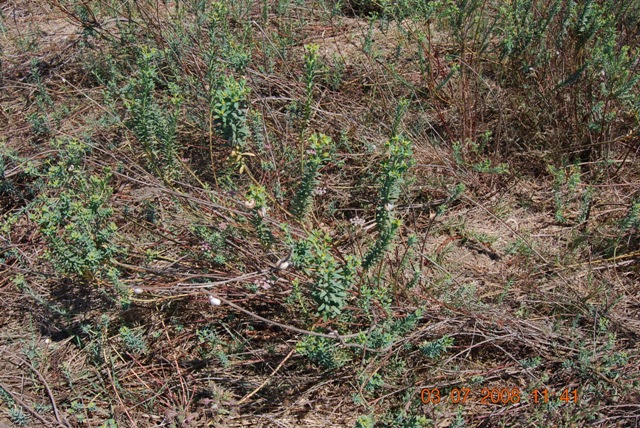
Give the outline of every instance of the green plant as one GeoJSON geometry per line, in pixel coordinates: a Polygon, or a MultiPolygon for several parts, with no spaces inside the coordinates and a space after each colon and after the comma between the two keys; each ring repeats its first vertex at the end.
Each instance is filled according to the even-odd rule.
{"type": "Polygon", "coordinates": [[[387,424],[384,426],[391,428],[391,427],[406,428],[424,428],[432,426],[431,420],[424,416],[415,414],[411,414],[404,409],[399,409],[388,412],[384,419],[387,424]]]}
{"type": "Polygon", "coordinates": [[[298,189],[292,201],[292,212],[298,219],[303,220],[311,209],[313,201],[313,196],[318,183],[319,171],[326,162],[330,159],[334,147],[333,142],[330,137],[322,134],[313,134],[310,138],[310,144],[308,150],[302,178],[298,189]]]}
{"type": "Polygon", "coordinates": [[[182,100],[181,90],[175,83],[168,83],[170,94],[168,105],[169,109],[156,101],[156,83],[159,79],[158,70],[158,63],[164,59],[166,53],[143,45],[138,58],[138,69],[136,74],[132,76],[122,91],[124,104],[130,117],[126,122],[128,127],[142,146],[147,157],[148,165],[158,176],[168,180],[174,179],[178,171],[177,160],[178,156],[177,147],[177,126],[182,100]]]}
{"type": "Polygon", "coordinates": [[[109,206],[109,200],[113,190],[108,185],[111,175],[110,168],[105,168],[102,175],[89,175],[83,164],[83,157],[90,148],[80,140],[61,140],[57,143],[61,150],[60,156],[56,160],[50,161],[46,176],[49,191],[40,195],[41,207],[39,211],[32,214],[48,244],[47,258],[52,261],[56,269],[66,274],[80,275],[88,281],[105,270],[117,249],[111,240],[118,227],[110,220],[113,211],[109,206]]]}
{"type": "Polygon", "coordinates": [[[518,68],[535,67],[544,59],[545,40],[551,24],[560,11],[560,1],[556,0],[544,9],[537,8],[533,0],[517,0],[507,4],[501,4],[499,10],[499,22],[503,24],[500,29],[501,37],[499,43],[502,58],[508,58],[513,62],[520,62],[514,65],[518,68]]]}
{"type": "Polygon", "coordinates": [[[478,142],[468,140],[465,146],[459,142],[454,142],[452,147],[454,160],[458,166],[465,168],[470,165],[472,169],[480,173],[501,174],[509,173],[509,166],[505,163],[501,163],[495,166],[492,160],[485,157],[485,153],[492,135],[491,131],[486,131],[481,137],[478,142]],[[464,150],[467,146],[471,150],[464,150]]]}
{"type": "Polygon", "coordinates": [[[395,206],[399,197],[401,186],[404,182],[404,176],[413,163],[411,142],[403,137],[394,135],[386,144],[387,158],[383,161],[379,179],[381,187],[379,193],[375,219],[378,232],[378,238],[365,256],[363,262],[363,266],[366,270],[379,261],[390,247],[402,221],[395,218],[395,206]]]}
{"type": "MultiPolygon", "coordinates": [[[[578,186],[581,184],[580,171],[576,165],[572,165],[567,168],[557,168],[552,165],[548,165],[548,170],[554,177],[554,192],[555,214],[556,221],[562,224],[568,221],[567,215],[570,204],[576,201],[579,195],[578,186]]],[[[587,188],[584,192],[584,195],[580,202],[578,221],[581,222],[586,219],[591,202],[592,192],[591,188],[587,188]]]]}
{"type": "Polygon", "coordinates": [[[31,126],[32,130],[36,137],[43,139],[49,137],[53,132],[52,128],[53,122],[49,112],[54,109],[54,103],[44,83],[41,73],[41,62],[35,58],[31,60],[30,69],[29,81],[34,85],[35,89],[33,96],[36,110],[27,116],[27,120],[31,126]]]}
{"type": "Polygon", "coordinates": [[[420,350],[427,358],[431,359],[435,359],[439,357],[449,349],[454,343],[454,339],[447,335],[433,341],[429,341],[423,342],[420,346],[420,350]]]}
{"type": "Polygon", "coordinates": [[[385,385],[383,377],[380,373],[374,373],[372,376],[365,372],[360,374],[359,379],[360,383],[364,385],[362,386],[363,392],[374,393],[385,385]]]}
{"type": "Polygon", "coordinates": [[[455,200],[456,202],[465,191],[465,186],[463,183],[459,183],[452,189],[450,195],[446,198],[444,202],[438,206],[437,213],[439,215],[443,215],[455,200]]]}
{"type": "Polygon", "coordinates": [[[118,428],[118,426],[117,422],[113,419],[108,419],[99,427],[102,428],[118,428]]]}
{"type": "Polygon", "coordinates": [[[349,360],[346,354],[338,348],[333,340],[315,336],[307,336],[297,344],[296,349],[297,353],[307,358],[314,363],[327,370],[333,370],[344,366],[349,360]]]}
{"type": "Polygon", "coordinates": [[[517,238],[506,246],[504,250],[506,254],[516,254],[524,257],[528,257],[534,252],[531,248],[529,243],[524,240],[520,238],[517,238]]]}
{"type": "Polygon", "coordinates": [[[304,120],[302,136],[308,126],[311,117],[313,97],[313,92],[315,85],[316,76],[318,73],[320,65],[318,57],[318,52],[319,46],[316,44],[305,45],[304,64],[304,75],[303,75],[306,93],[303,110],[303,120],[304,120]]]}
{"type": "Polygon", "coordinates": [[[624,218],[619,222],[620,233],[624,234],[633,229],[640,229],[640,201],[634,201],[631,205],[624,218]]]}
{"type": "Polygon", "coordinates": [[[528,358],[520,361],[519,363],[525,368],[532,369],[537,367],[541,365],[542,363],[542,358],[538,356],[530,358],[528,358]]]}
{"type": "Polygon", "coordinates": [[[559,145],[577,150],[582,160],[586,161],[602,153],[600,144],[593,144],[606,140],[615,126],[615,119],[632,106],[639,77],[632,70],[635,65],[626,34],[618,24],[616,17],[626,15],[632,8],[613,1],[562,2],[558,0],[547,2],[532,0],[518,0],[502,4],[499,9],[497,34],[499,41],[501,59],[507,59],[502,76],[505,82],[516,82],[527,89],[531,80],[541,84],[536,90],[522,93],[528,107],[524,114],[531,115],[540,114],[539,118],[557,117],[566,124],[557,131],[559,145]],[[574,140],[580,143],[578,147],[572,148],[574,140]],[[543,96],[549,101],[542,101],[543,96]]]}
{"type": "MultiPolygon", "coordinates": [[[[375,297],[379,305],[383,307],[389,318],[379,325],[372,329],[366,336],[362,335],[359,340],[368,347],[374,349],[384,349],[392,345],[398,340],[414,330],[417,324],[422,317],[423,311],[418,309],[404,317],[398,318],[391,317],[391,298],[379,289],[382,287],[374,287],[369,290],[362,291],[363,287],[361,288],[361,294],[367,294],[375,290],[376,292],[375,297]]],[[[371,306],[367,305],[362,305],[363,310],[371,313],[371,306]]]]}
{"type": "Polygon", "coordinates": [[[254,228],[257,234],[261,244],[265,247],[270,247],[275,241],[274,237],[268,225],[265,220],[268,210],[266,189],[262,186],[251,185],[249,191],[247,198],[247,206],[251,209],[251,213],[250,221],[254,228]]]}
{"type": "Polygon", "coordinates": [[[325,78],[327,86],[333,90],[333,91],[337,91],[341,88],[346,70],[346,66],[345,61],[343,57],[336,54],[335,53],[332,59],[332,64],[324,67],[327,71],[325,78]]]}
{"type": "Polygon", "coordinates": [[[136,354],[145,354],[148,350],[148,346],[146,341],[140,332],[136,332],[132,330],[126,326],[122,326],[119,330],[120,337],[126,351],[136,354]]]}
{"type": "Polygon", "coordinates": [[[14,425],[21,426],[27,426],[30,422],[30,418],[28,414],[24,411],[22,407],[15,405],[9,409],[8,414],[9,412],[9,417],[11,421],[14,425]]]}
{"type": "Polygon", "coordinates": [[[235,231],[225,221],[215,226],[194,225],[189,228],[201,241],[197,253],[202,256],[207,260],[211,260],[218,265],[223,266],[230,260],[233,260],[233,254],[228,250],[227,239],[235,231]]]}
{"type": "Polygon", "coordinates": [[[221,136],[234,147],[242,148],[249,134],[249,129],[247,125],[247,113],[248,115],[247,97],[249,90],[244,79],[236,80],[232,75],[225,75],[218,78],[211,86],[209,97],[210,108],[212,115],[215,119],[215,124],[221,136]]]}
{"type": "Polygon", "coordinates": [[[360,415],[356,421],[355,426],[357,428],[372,428],[375,426],[376,420],[375,416],[371,414],[367,415],[360,415]]]}
{"type": "Polygon", "coordinates": [[[325,319],[338,317],[347,302],[348,296],[347,292],[355,279],[357,261],[352,257],[346,257],[346,263],[341,265],[331,254],[331,238],[321,231],[312,231],[307,239],[295,243],[292,259],[295,265],[301,269],[304,273],[312,277],[311,295],[316,305],[318,313],[325,319]]]}
{"type": "MultiPolygon", "coordinates": [[[[5,35],[7,31],[6,24],[3,22],[7,19],[2,11],[0,11],[0,35],[5,35]]],[[[0,48],[0,60],[3,56],[3,50],[4,49],[0,48]]],[[[0,75],[0,80],[1,78],[1,73],[0,75]]],[[[0,63],[1,65],[1,60],[0,63]]]]}
{"type": "Polygon", "coordinates": [[[0,400],[8,404],[14,405],[15,401],[9,392],[7,392],[4,388],[0,386],[0,400]]]}
{"type": "Polygon", "coordinates": [[[202,358],[210,358],[214,357],[218,359],[223,366],[227,366],[229,363],[229,358],[223,348],[225,343],[218,335],[215,330],[213,325],[212,325],[196,330],[196,336],[199,347],[199,353],[202,358]]]}
{"type": "Polygon", "coordinates": [[[377,15],[373,14],[369,19],[369,24],[368,29],[363,42],[363,52],[368,55],[372,55],[372,50],[374,42],[374,30],[375,24],[378,19],[377,15]]]}
{"type": "Polygon", "coordinates": [[[410,103],[408,99],[402,98],[398,102],[396,109],[394,120],[391,133],[392,138],[397,136],[401,134],[400,131],[400,126],[403,119],[408,109],[410,103]]]}
{"type": "Polygon", "coordinates": [[[74,415],[76,420],[77,419],[79,423],[87,423],[89,417],[89,413],[94,412],[97,410],[95,403],[91,402],[86,405],[81,401],[73,400],[68,410],[69,414],[74,415]]]}

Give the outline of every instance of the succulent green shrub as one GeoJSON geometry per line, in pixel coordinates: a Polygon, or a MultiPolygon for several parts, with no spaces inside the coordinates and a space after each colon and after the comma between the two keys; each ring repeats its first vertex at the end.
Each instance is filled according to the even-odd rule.
{"type": "Polygon", "coordinates": [[[37,109],[27,116],[27,120],[31,126],[32,131],[36,137],[44,139],[52,134],[54,121],[52,115],[55,105],[45,85],[41,72],[41,63],[37,58],[32,58],[30,65],[30,73],[28,77],[30,82],[35,88],[33,95],[34,104],[37,109]]]}
{"type": "Polygon", "coordinates": [[[333,149],[333,142],[330,137],[322,134],[313,134],[310,138],[310,144],[306,154],[307,156],[302,177],[301,182],[292,202],[292,212],[298,219],[302,220],[308,213],[311,209],[313,202],[313,195],[318,183],[319,171],[322,166],[331,158],[331,153],[333,149]]]}
{"type": "Polygon", "coordinates": [[[318,55],[319,46],[316,44],[305,45],[304,66],[304,79],[306,94],[303,113],[304,121],[303,131],[305,130],[311,117],[311,106],[313,99],[313,92],[315,85],[315,80],[319,70],[320,66],[318,55]]]}
{"type": "Polygon", "coordinates": [[[201,243],[197,251],[200,256],[207,260],[211,260],[216,264],[223,266],[227,263],[230,257],[226,240],[227,236],[231,233],[232,229],[231,227],[224,223],[217,226],[194,225],[190,229],[197,237],[201,239],[201,243]]]}
{"type": "Polygon", "coordinates": [[[171,94],[168,103],[158,103],[159,96],[156,92],[156,83],[159,79],[158,72],[158,62],[164,59],[165,53],[154,48],[144,47],[140,50],[137,73],[131,77],[128,83],[122,91],[124,104],[129,115],[127,125],[143,148],[147,157],[149,167],[160,177],[167,179],[173,178],[177,172],[177,126],[182,98],[179,87],[171,82],[168,87],[171,94]]]}
{"type": "Polygon", "coordinates": [[[370,414],[368,415],[360,415],[356,421],[355,426],[357,428],[371,428],[375,427],[376,419],[374,415],[370,414]]]}
{"type": "Polygon", "coordinates": [[[57,270],[63,273],[81,276],[88,280],[104,270],[117,248],[111,239],[118,227],[111,221],[112,209],[108,206],[112,191],[108,184],[111,177],[110,168],[105,168],[101,175],[95,174],[88,175],[82,163],[83,157],[89,146],[78,140],[72,139],[56,142],[62,151],[57,158],[48,162],[49,166],[46,175],[46,189],[40,197],[41,205],[39,211],[32,213],[32,218],[36,220],[47,244],[47,257],[54,265],[57,270]]]}
{"type": "Polygon", "coordinates": [[[400,194],[401,186],[404,182],[404,176],[413,163],[411,142],[404,137],[395,135],[386,143],[387,157],[382,163],[382,168],[379,176],[380,186],[375,218],[378,233],[378,237],[364,258],[363,266],[366,270],[379,261],[390,247],[402,221],[395,218],[395,207],[400,194]]]}
{"type": "Polygon", "coordinates": [[[342,264],[337,261],[331,253],[331,239],[326,233],[319,231],[313,231],[307,239],[297,242],[294,248],[292,259],[295,265],[312,278],[311,289],[311,295],[316,305],[318,313],[325,319],[338,317],[346,305],[348,298],[347,291],[355,280],[357,261],[351,257],[347,257],[346,263],[342,264]]]}
{"type": "Polygon", "coordinates": [[[19,426],[25,426],[29,425],[31,419],[29,415],[22,407],[16,405],[9,409],[8,414],[11,421],[14,425],[19,426]]]}
{"type": "Polygon", "coordinates": [[[249,90],[244,79],[240,80],[236,80],[233,76],[225,75],[220,77],[213,87],[210,90],[210,108],[215,121],[216,126],[220,135],[232,145],[242,147],[249,134],[249,128],[247,125],[247,118],[248,110],[247,97],[249,90]]]}
{"type": "MultiPolygon", "coordinates": [[[[637,87],[640,77],[634,70],[638,55],[631,53],[635,50],[627,44],[629,35],[619,24],[620,16],[625,16],[631,7],[611,0],[576,2],[529,0],[516,0],[500,4],[497,18],[496,35],[500,50],[500,58],[506,61],[502,78],[504,83],[528,88],[534,80],[540,89],[523,93],[532,117],[538,117],[544,120],[555,116],[559,122],[566,121],[567,140],[559,143],[571,147],[576,140],[580,144],[604,141],[610,138],[617,118],[633,109],[633,100],[637,98],[637,87]]],[[[602,152],[600,145],[588,144],[586,148],[582,147],[582,158],[602,152]]]]}
{"type": "Polygon", "coordinates": [[[147,352],[148,346],[145,339],[141,333],[139,332],[131,330],[128,326],[122,326],[119,330],[120,337],[126,351],[137,354],[142,354],[147,352]]]}
{"type": "Polygon", "coordinates": [[[420,346],[420,350],[427,358],[431,359],[435,359],[439,357],[449,349],[454,343],[454,338],[446,335],[433,341],[429,341],[423,342],[420,346]]]}
{"type": "Polygon", "coordinates": [[[326,338],[314,336],[307,336],[297,344],[296,349],[297,353],[307,358],[314,363],[325,369],[330,370],[336,369],[345,365],[349,360],[348,356],[335,345],[335,341],[326,338]]]}
{"type": "Polygon", "coordinates": [[[630,206],[624,218],[621,219],[618,224],[619,230],[617,240],[618,244],[625,238],[635,238],[630,240],[629,243],[635,241],[637,243],[640,236],[640,201],[636,200],[630,206]]]}
{"type": "Polygon", "coordinates": [[[275,240],[270,228],[265,220],[268,211],[266,190],[263,186],[251,185],[249,191],[247,204],[251,210],[251,215],[250,220],[255,229],[261,244],[265,247],[270,247],[275,240]]]}
{"type": "Polygon", "coordinates": [[[579,212],[577,216],[577,222],[580,223],[586,220],[588,216],[593,197],[593,187],[588,187],[583,191],[579,188],[581,184],[580,171],[578,165],[571,165],[566,168],[557,168],[552,165],[548,165],[548,170],[554,177],[554,190],[555,218],[558,223],[565,224],[568,220],[567,215],[569,211],[570,204],[579,204],[579,212]]]}

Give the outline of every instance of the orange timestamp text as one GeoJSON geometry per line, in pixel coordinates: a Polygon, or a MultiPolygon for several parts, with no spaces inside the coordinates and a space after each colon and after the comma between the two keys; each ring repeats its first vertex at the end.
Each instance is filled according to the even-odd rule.
{"type": "Polygon", "coordinates": [[[438,404],[442,402],[449,402],[455,404],[468,404],[473,403],[491,405],[500,405],[517,404],[525,401],[536,404],[543,404],[552,401],[557,401],[565,403],[579,403],[579,395],[577,389],[565,388],[555,394],[546,389],[535,389],[524,395],[519,388],[483,388],[480,390],[475,390],[464,388],[455,388],[441,391],[440,388],[422,388],[420,395],[421,402],[425,404],[438,404]]]}

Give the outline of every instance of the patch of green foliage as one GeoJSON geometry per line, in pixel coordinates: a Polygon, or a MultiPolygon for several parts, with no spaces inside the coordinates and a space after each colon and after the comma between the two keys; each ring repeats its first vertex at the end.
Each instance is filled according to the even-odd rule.
{"type": "Polygon", "coordinates": [[[91,174],[84,162],[84,156],[90,149],[88,145],[76,139],[58,140],[59,156],[49,161],[45,177],[46,189],[40,196],[41,204],[39,210],[30,215],[36,221],[47,243],[46,258],[52,262],[57,270],[66,274],[77,275],[89,281],[103,272],[116,252],[118,247],[111,241],[118,227],[111,220],[113,212],[109,202],[112,192],[109,182],[111,177],[110,168],[105,168],[101,174],[91,174]]]}
{"type": "Polygon", "coordinates": [[[357,263],[356,259],[352,257],[347,258],[346,263],[339,263],[331,253],[331,240],[329,236],[319,231],[313,231],[307,238],[296,243],[292,257],[295,265],[303,272],[313,278],[310,287],[311,295],[316,305],[318,313],[325,319],[338,317],[347,303],[349,290],[355,279],[357,263]]]}

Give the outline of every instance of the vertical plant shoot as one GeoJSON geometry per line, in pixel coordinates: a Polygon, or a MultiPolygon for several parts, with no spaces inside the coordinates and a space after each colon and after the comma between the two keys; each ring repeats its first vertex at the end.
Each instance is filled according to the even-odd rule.
{"type": "Polygon", "coordinates": [[[237,80],[232,76],[222,76],[217,83],[217,86],[212,89],[210,96],[210,106],[212,114],[215,120],[215,124],[221,137],[230,143],[231,146],[241,148],[249,134],[249,129],[247,125],[247,114],[248,110],[246,97],[250,91],[244,80],[237,80]]]}
{"type": "Polygon", "coordinates": [[[136,76],[132,77],[123,91],[124,95],[124,104],[129,114],[127,125],[144,149],[149,167],[161,177],[166,180],[173,179],[177,172],[177,126],[179,110],[182,100],[178,86],[173,84],[168,84],[171,95],[167,106],[157,102],[156,97],[156,82],[158,78],[157,61],[163,58],[164,53],[154,48],[143,47],[138,60],[138,71],[136,76]]]}
{"type": "Polygon", "coordinates": [[[380,185],[381,183],[375,217],[377,229],[379,234],[377,239],[364,258],[363,266],[366,270],[378,262],[389,248],[401,224],[400,220],[395,218],[395,208],[404,179],[405,174],[413,164],[412,153],[412,145],[410,141],[401,136],[393,136],[386,145],[388,155],[382,164],[382,170],[379,177],[380,185]]]}
{"type": "Polygon", "coordinates": [[[302,133],[306,132],[311,116],[311,107],[313,100],[313,92],[315,85],[315,81],[319,66],[318,53],[319,46],[315,44],[310,44],[305,46],[304,65],[304,81],[306,93],[305,103],[304,104],[303,117],[304,121],[302,133]]]}
{"type": "Polygon", "coordinates": [[[322,134],[313,134],[310,138],[310,145],[307,151],[307,157],[300,185],[294,197],[292,205],[292,212],[299,220],[303,220],[310,210],[313,203],[313,195],[318,183],[319,171],[326,161],[330,159],[333,147],[333,143],[330,137],[322,134]]]}
{"type": "Polygon", "coordinates": [[[268,211],[267,202],[267,196],[266,189],[262,186],[251,185],[249,189],[247,206],[251,208],[251,212],[252,214],[250,220],[255,229],[261,244],[265,247],[269,247],[274,243],[274,238],[269,227],[264,219],[268,211]]]}

